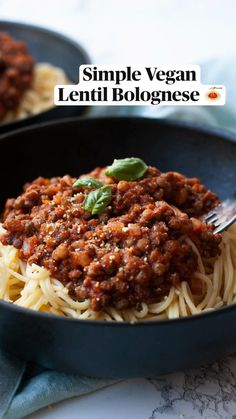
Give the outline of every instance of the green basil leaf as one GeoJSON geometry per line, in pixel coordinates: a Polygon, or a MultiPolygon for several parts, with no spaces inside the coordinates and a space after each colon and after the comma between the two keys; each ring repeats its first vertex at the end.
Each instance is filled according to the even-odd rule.
{"type": "Polygon", "coordinates": [[[118,180],[122,180],[131,181],[141,178],[145,173],[148,167],[145,163],[144,161],[139,158],[131,157],[132,158],[119,159],[115,159],[112,165],[108,167],[105,173],[106,175],[114,178],[118,180]]]}
{"type": "Polygon", "coordinates": [[[83,203],[83,206],[85,210],[91,212],[91,214],[99,214],[107,207],[110,202],[112,198],[112,190],[111,186],[106,186],[99,189],[97,189],[89,193],[86,197],[83,203]]]}
{"type": "Polygon", "coordinates": [[[77,180],[72,186],[74,188],[76,188],[80,186],[90,189],[95,189],[99,188],[103,186],[102,182],[99,181],[91,177],[85,177],[87,178],[82,178],[77,180]]]}

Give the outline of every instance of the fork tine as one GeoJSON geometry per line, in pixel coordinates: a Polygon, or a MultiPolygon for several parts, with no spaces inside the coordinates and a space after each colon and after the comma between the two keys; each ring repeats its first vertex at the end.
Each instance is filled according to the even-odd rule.
{"type": "Polygon", "coordinates": [[[229,221],[230,219],[226,216],[221,216],[214,222],[213,223],[215,226],[216,227],[225,223],[229,221]]]}
{"type": "Polygon", "coordinates": [[[204,220],[207,224],[211,224],[215,226],[213,231],[215,234],[221,232],[225,230],[236,221],[236,201],[230,199],[225,201],[221,204],[208,213],[204,218],[204,220]]]}
{"type": "Polygon", "coordinates": [[[214,222],[218,217],[218,215],[216,213],[212,213],[205,217],[205,221],[209,223],[212,222],[214,222]]]}
{"type": "Polygon", "coordinates": [[[214,234],[220,233],[221,232],[225,230],[229,227],[235,222],[236,222],[236,216],[235,214],[232,218],[226,221],[222,224],[219,224],[214,230],[214,234]]]}
{"type": "Polygon", "coordinates": [[[218,221],[216,220],[219,220],[220,216],[216,214],[215,213],[214,217],[211,218],[206,221],[209,223],[213,224],[218,221]]]}

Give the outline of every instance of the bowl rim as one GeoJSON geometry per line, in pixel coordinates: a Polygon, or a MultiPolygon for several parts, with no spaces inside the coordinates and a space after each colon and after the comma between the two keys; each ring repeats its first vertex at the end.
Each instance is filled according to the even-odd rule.
{"type": "MultiPolygon", "coordinates": [[[[120,121],[135,122],[141,121],[147,123],[152,122],[158,125],[175,127],[190,131],[194,131],[212,136],[218,137],[224,141],[229,141],[234,143],[236,148],[236,134],[226,130],[208,126],[200,123],[184,122],[173,119],[159,118],[136,116],[101,116],[91,117],[85,116],[83,117],[77,117],[63,118],[58,121],[41,122],[41,123],[17,129],[7,133],[0,135],[0,142],[6,140],[10,137],[17,136],[32,131],[60,125],[67,125],[73,123],[82,123],[90,121],[103,123],[120,121]]],[[[198,321],[205,318],[216,318],[224,314],[236,313],[236,303],[197,314],[180,318],[153,320],[142,320],[132,323],[126,321],[122,322],[116,321],[92,320],[65,317],[44,312],[35,311],[31,309],[25,308],[0,299],[0,308],[4,307],[9,310],[30,317],[59,322],[67,322],[100,327],[100,326],[121,328],[132,327],[148,327],[152,326],[167,327],[172,325],[198,321]]]]}
{"type": "Polygon", "coordinates": [[[236,132],[212,126],[205,124],[188,121],[180,121],[174,118],[157,118],[145,116],[133,115],[106,115],[108,116],[100,115],[86,115],[82,116],[76,116],[60,118],[59,120],[46,121],[42,121],[32,125],[21,127],[11,131],[0,134],[0,141],[17,134],[20,134],[31,130],[33,131],[38,129],[45,128],[55,125],[66,125],[70,123],[83,122],[91,121],[96,122],[103,121],[101,122],[122,120],[131,122],[144,121],[147,123],[152,122],[157,123],[163,126],[168,126],[175,127],[186,130],[191,131],[196,131],[200,133],[212,136],[219,137],[220,140],[236,143],[236,132]]]}
{"type": "Polygon", "coordinates": [[[63,34],[56,30],[45,27],[38,24],[28,23],[23,21],[19,21],[4,19],[0,19],[0,31],[2,31],[1,29],[1,25],[13,25],[11,26],[18,28],[16,27],[22,28],[28,30],[26,29],[36,30],[45,34],[53,37],[58,38],[72,45],[78,50],[86,57],[86,60],[91,60],[89,55],[83,46],[75,40],[69,36],[63,34]]]}
{"type": "MultiPolygon", "coordinates": [[[[89,55],[83,46],[79,43],[69,36],[62,34],[54,29],[52,30],[46,27],[36,24],[30,24],[32,23],[13,21],[15,20],[0,19],[0,32],[5,31],[11,30],[10,25],[14,28],[19,28],[26,29],[35,30],[49,36],[56,38],[73,46],[83,58],[84,64],[88,63],[89,65],[92,61],[89,55]],[[1,25],[9,25],[9,29],[1,28],[1,25]]],[[[14,126],[25,121],[29,121],[32,125],[38,116],[42,116],[48,114],[56,108],[54,107],[47,110],[41,112],[37,114],[28,116],[28,117],[9,122],[1,122],[0,126],[7,130],[9,126],[10,133],[14,130],[14,126]]],[[[58,120],[63,119],[62,117],[58,120]]],[[[83,105],[80,106],[83,107],[83,105]]]]}

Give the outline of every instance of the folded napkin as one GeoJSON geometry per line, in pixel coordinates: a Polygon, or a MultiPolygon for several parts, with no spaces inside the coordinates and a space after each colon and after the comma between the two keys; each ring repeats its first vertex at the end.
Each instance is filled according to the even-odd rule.
{"type": "MultiPolygon", "coordinates": [[[[19,419],[41,408],[65,399],[95,391],[101,388],[112,384],[116,380],[108,380],[88,378],[75,375],[70,375],[44,369],[37,366],[29,365],[15,358],[0,353],[0,418],[9,419],[19,419]]],[[[209,84],[225,84],[227,89],[226,104],[224,107],[162,107],[158,106],[142,107],[94,107],[90,113],[91,116],[98,115],[141,115],[155,117],[170,117],[174,119],[192,121],[223,128],[236,132],[236,93],[233,70],[236,66],[236,61],[233,59],[228,59],[220,62],[214,61],[207,63],[202,66],[202,82],[209,84]]]]}

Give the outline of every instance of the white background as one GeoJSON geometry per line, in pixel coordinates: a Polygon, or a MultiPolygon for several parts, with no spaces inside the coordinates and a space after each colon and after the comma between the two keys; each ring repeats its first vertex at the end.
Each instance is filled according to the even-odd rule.
{"type": "MultiPolygon", "coordinates": [[[[0,19],[9,19],[39,24],[69,35],[85,47],[94,63],[150,64],[165,63],[199,63],[212,58],[218,58],[221,62],[226,56],[235,55],[236,49],[236,0],[230,0],[84,0],[0,0],[0,19]]],[[[88,419],[144,419],[151,415],[152,411],[159,404],[159,395],[152,384],[145,379],[127,381],[86,396],[58,404],[51,409],[46,409],[30,417],[33,419],[46,418],[53,419],[75,418],[88,419]]],[[[161,417],[170,419],[179,417],[190,418],[198,418],[199,414],[194,410],[190,402],[185,402],[180,408],[170,413],[162,413],[161,417]]],[[[229,410],[221,416],[205,416],[204,411],[201,417],[214,417],[231,418],[236,409],[235,399],[229,410]]],[[[181,387],[182,375],[174,374],[170,378],[176,382],[177,389],[181,387]]],[[[207,394],[215,394],[210,385],[206,390],[207,394]]]]}
{"type": "Polygon", "coordinates": [[[236,50],[236,31],[235,27],[236,7],[236,0],[97,0],[0,0],[0,18],[15,19],[47,26],[69,35],[81,43],[88,51],[93,61],[97,63],[133,63],[138,64],[158,62],[163,63],[181,63],[198,62],[215,57],[221,57],[230,53],[234,54],[236,50]]]}

